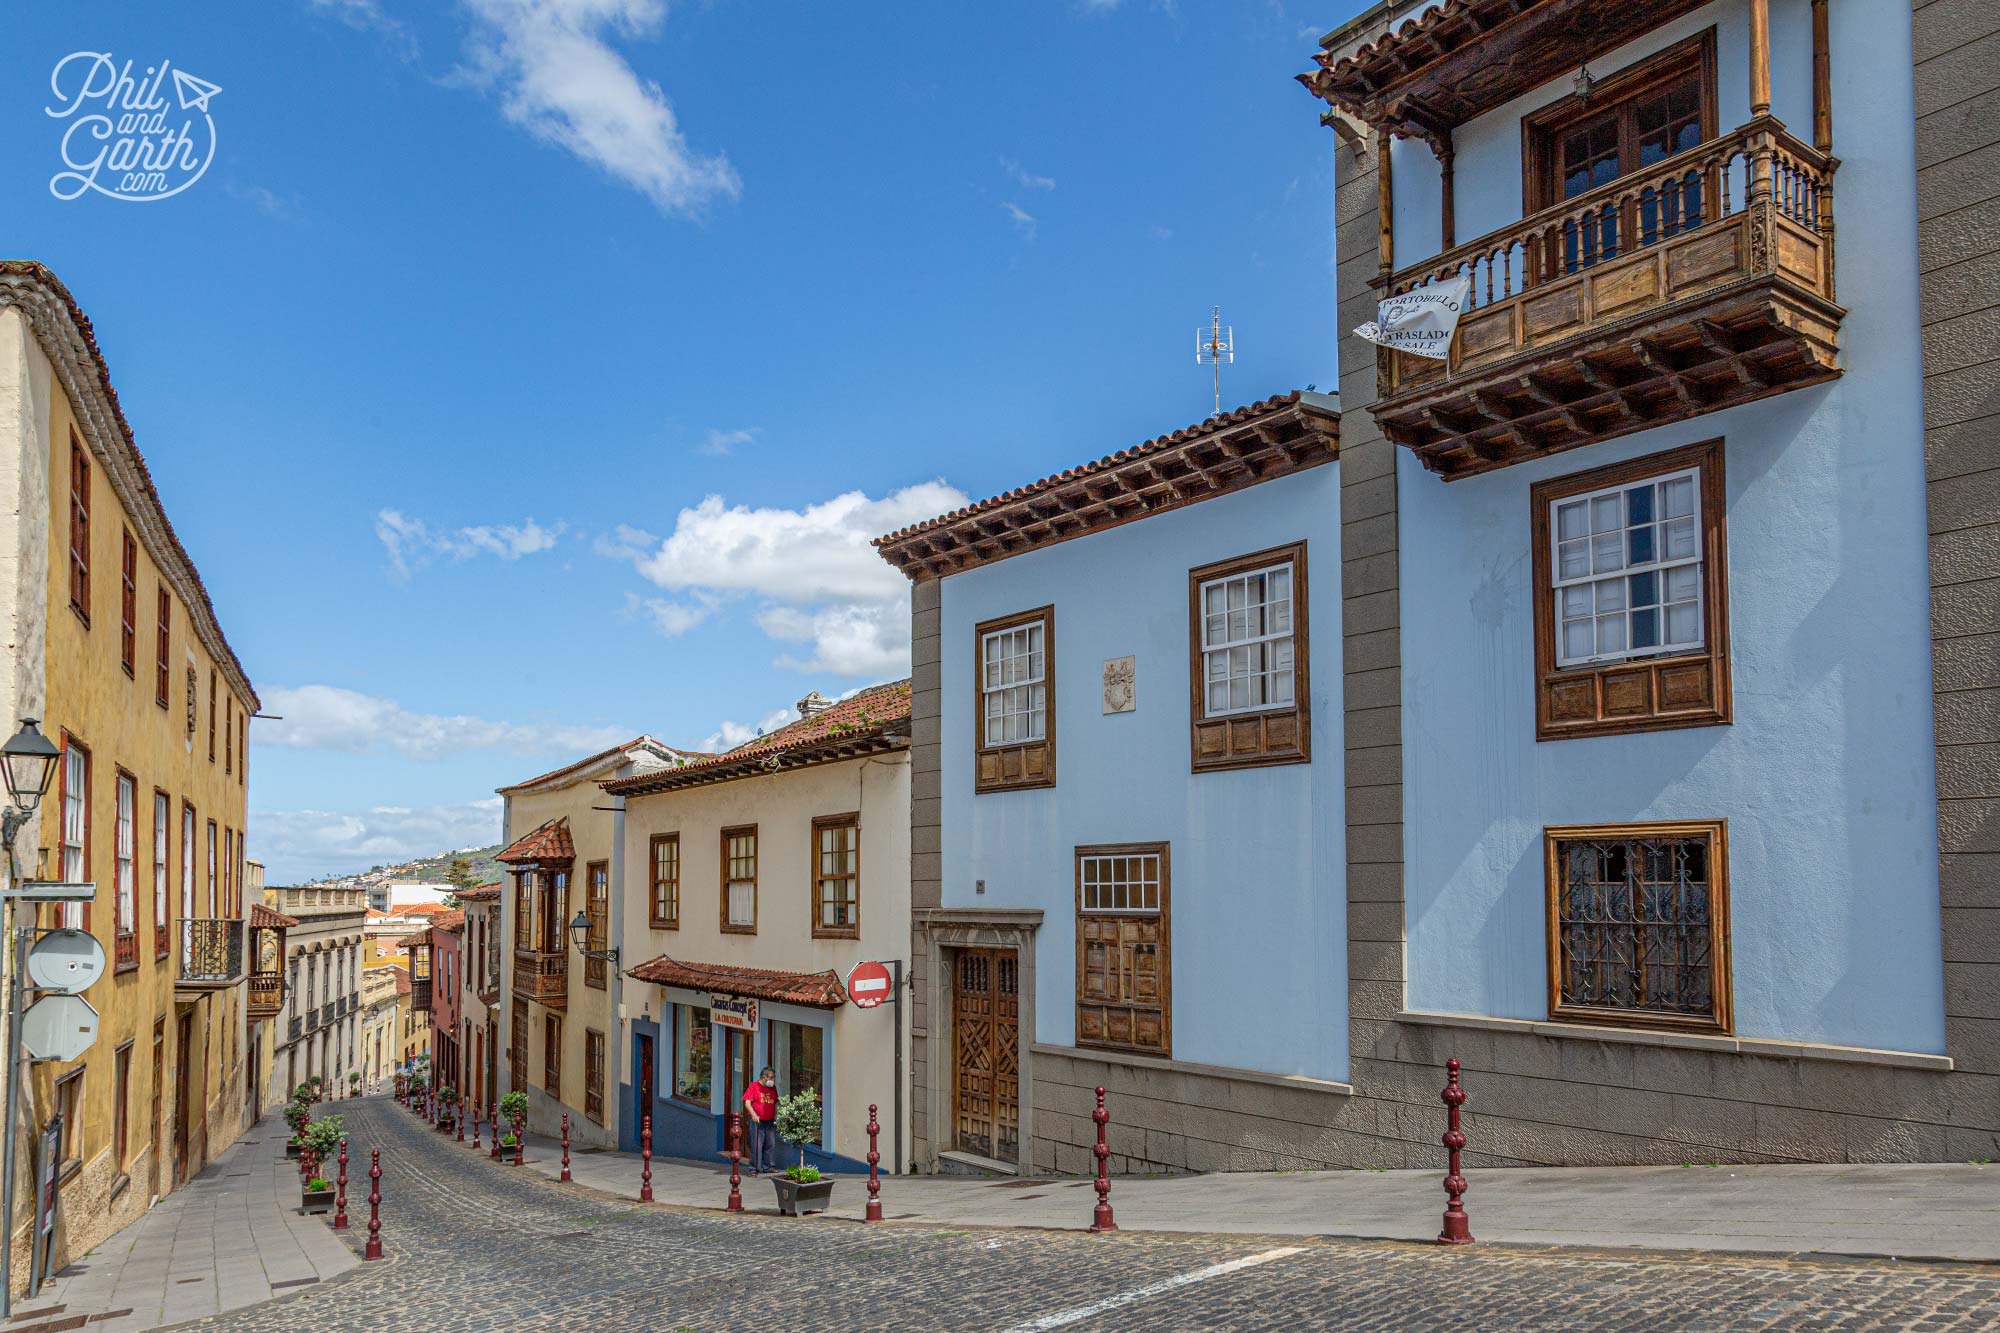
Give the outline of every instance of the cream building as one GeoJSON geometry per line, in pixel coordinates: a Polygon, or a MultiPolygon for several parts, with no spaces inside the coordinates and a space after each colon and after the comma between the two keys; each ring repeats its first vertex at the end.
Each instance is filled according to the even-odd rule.
{"type": "Polygon", "coordinates": [[[619,938],[626,977],[621,1038],[604,1058],[615,1065],[624,1148],[636,1146],[638,1116],[651,1114],[654,1152],[709,1160],[724,1145],[728,1115],[738,1112],[745,1086],[766,1064],[775,1068],[781,1096],[813,1087],[823,1102],[822,1133],[808,1160],[840,1170],[866,1169],[868,1107],[879,1105],[882,1159],[893,1170],[905,1163],[909,1026],[898,1002],[864,1010],[851,1005],[844,984],[857,962],[880,961],[899,974],[910,949],[910,684],[906,679],[832,704],[815,694],[799,702],[800,720],[730,752],[675,769],[606,782],[599,803],[622,806],[621,856],[629,869],[619,938]]]}
{"type": "Polygon", "coordinates": [[[399,966],[364,967],[361,979],[358,1071],[363,1075],[363,1090],[372,1093],[388,1088],[399,1059],[403,1037],[401,1029],[404,1001],[408,994],[408,973],[399,966]]]}
{"type": "Polygon", "coordinates": [[[274,1023],[276,1043],[271,1080],[264,1095],[266,1108],[281,1104],[296,1086],[315,1074],[323,1077],[327,1096],[345,1095],[349,1072],[359,1068],[363,924],[367,909],[364,888],[309,886],[266,889],[266,905],[298,922],[285,936],[286,999],[274,1023]]]}

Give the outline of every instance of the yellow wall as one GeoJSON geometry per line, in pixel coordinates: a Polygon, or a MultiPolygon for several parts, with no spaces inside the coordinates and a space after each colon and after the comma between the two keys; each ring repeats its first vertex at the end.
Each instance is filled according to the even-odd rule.
{"type": "MultiPolygon", "coordinates": [[[[85,996],[101,1014],[97,1044],[74,1066],[38,1065],[32,1081],[37,1121],[49,1116],[57,1079],[83,1068],[80,1165],[65,1185],[56,1260],[81,1253],[146,1210],[152,1193],[171,1189],[177,1164],[191,1176],[241,1132],[246,1091],[242,983],[175,1004],[174,987],[178,934],[169,935],[167,955],[156,957],[152,859],[155,788],[169,796],[169,910],[175,923],[181,918],[181,802],[196,808],[194,916],[209,916],[206,843],[208,820],[217,824],[218,900],[221,895],[222,829],[244,830],[247,788],[240,753],[223,758],[226,709],[229,739],[241,746],[240,729],[250,710],[194,634],[188,608],[164,581],[142,530],[122,510],[102,460],[92,455],[90,474],[90,618],[71,610],[68,549],[73,410],[60,388],[52,393],[48,467],[50,500],[43,730],[55,743],[87,746],[90,753],[88,875],[98,886],[89,927],[114,958],[117,774],[122,768],[135,779],[133,868],[137,963],[99,981],[85,996]],[[121,554],[127,531],[140,543],[137,560],[134,671],[121,666],[121,554]],[[166,586],[172,601],[167,705],[155,703],[157,599],[166,586]],[[184,1161],[173,1142],[182,1017],[186,1017],[189,1147],[184,1161]],[[125,1100],[128,1127],[125,1158],[115,1161],[116,1051],[132,1042],[125,1100]],[[152,1047],[156,1030],[165,1035],[157,1132],[152,1047]],[[210,673],[216,681],[215,758],[208,749],[210,673]],[[194,672],[195,729],[188,733],[189,669],[194,672]]],[[[61,771],[38,820],[42,875],[58,876],[61,771]]],[[[44,924],[55,924],[55,909],[43,908],[44,924]]]]}

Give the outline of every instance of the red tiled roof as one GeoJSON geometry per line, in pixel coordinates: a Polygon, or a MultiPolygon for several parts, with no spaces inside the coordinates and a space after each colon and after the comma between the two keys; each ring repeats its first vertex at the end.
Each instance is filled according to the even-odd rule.
{"type": "Polygon", "coordinates": [[[718,756],[693,762],[675,769],[636,775],[599,784],[608,792],[637,795],[766,771],[762,761],[775,756],[807,756],[874,738],[906,735],[911,712],[911,681],[906,679],[864,690],[809,717],[803,718],[718,756]]]}
{"type": "Polygon", "coordinates": [[[461,903],[497,900],[503,887],[501,883],[493,882],[460,892],[456,895],[461,903]]]}
{"type": "Polygon", "coordinates": [[[627,975],[637,980],[663,985],[831,1009],[846,1003],[846,993],[835,971],[805,973],[717,964],[683,962],[663,955],[628,970],[627,975]]]}
{"type": "Polygon", "coordinates": [[[299,926],[299,921],[276,911],[261,903],[251,903],[249,910],[249,926],[254,929],[290,929],[299,926]]]}
{"type": "Polygon", "coordinates": [[[401,967],[394,967],[388,970],[393,971],[398,996],[412,994],[412,981],[408,971],[401,967]]]}
{"type": "Polygon", "coordinates": [[[575,850],[566,815],[548,821],[523,836],[497,855],[496,859],[502,863],[517,864],[543,861],[569,861],[574,859],[575,850]]]}
{"type": "Polygon", "coordinates": [[[456,933],[462,930],[465,920],[465,914],[462,910],[450,909],[439,913],[432,918],[432,932],[456,933]]]}
{"type": "MultiPolygon", "coordinates": [[[[200,600],[200,609],[208,627],[212,628],[226,660],[225,668],[256,712],[262,705],[239,660],[222,630],[211,600],[195,564],[180,541],[156,489],[110,377],[108,365],[96,339],[92,323],[65,285],[41,262],[25,260],[0,260],[0,278],[23,278],[43,286],[62,301],[80,332],[124,444],[131,452],[143,496],[153,504],[172,555],[182,563],[200,600]]],[[[80,416],[87,410],[83,404],[75,405],[80,416]]],[[[0,291],[14,285],[0,281],[0,291]]]]}

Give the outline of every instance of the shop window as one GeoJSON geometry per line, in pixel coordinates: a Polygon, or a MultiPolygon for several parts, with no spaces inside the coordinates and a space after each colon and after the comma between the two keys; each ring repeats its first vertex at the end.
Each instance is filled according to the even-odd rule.
{"type": "Polygon", "coordinates": [[[1551,1019],[1625,1026],[1689,1028],[1727,1032],[1731,1027],[1728,946],[1726,831],[1721,820],[1617,826],[1553,827],[1546,830],[1551,1019]]]}
{"type": "Polygon", "coordinates": [[[755,933],[757,921],[758,857],[758,831],[756,825],[722,829],[722,930],[731,933],[755,933]]]}
{"type": "Polygon", "coordinates": [[[707,1108],[711,1100],[712,1054],[711,1045],[712,1030],[710,1009],[676,1003],[673,1007],[673,1095],[675,1099],[707,1108]]]}
{"type": "Polygon", "coordinates": [[[655,929],[677,929],[680,888],[680,847],[678,833],[654,835],[650,840],[649,924],[655,929]]]}
{"type": "MultiPolygon", "coordinates": [[[[768,1023],[767,1038],[769,1061],[776,1075],[778,1097],[784,1098],[809,1090],[818,1095],[822,1108],[826,1106],[824,1072],[825,1033],[822,1028],[772,1020],[768,1023]]],[[[822,1138],[816,1135],[809,1143],[821,1146],[822,1138]]]]}
{"type": "Polygon", "coordinates": [[[975,705],[975,791],[982,792],[1052,786],[1055,782],[1055,750],[1053,606],[979,624],[975,630],[977,685],[975,705]]]}
{"type": "Polygon", "coordinates": [[[813,875],[813,934],[818,937],[857,938],[859,933],[859,836],[858,813],[814,818],[812,828],[815,864],[813,875]]]}
{"type": "Polygon", "coordinates": [[[1721,441],[1711,442],[1545,481],[1532,488],[1538,740],[1716,724],[1730,721],[1724,498],[1721,441]]]}
{"type": "Polygon", "coordinates": [[[1305,543],[1288,545],[1190,571],[1191,764],[1195,771],[1307,762],[1310,757],[1309,694],[1305,543]]]}
{"type": "Polygon", "coordinates": [[[1076,1044],[1127,1050],[1165,1056],[1171,1053],[1169,846],[1158,843],[1076,848],[1077,923],[1076,1044]]]}

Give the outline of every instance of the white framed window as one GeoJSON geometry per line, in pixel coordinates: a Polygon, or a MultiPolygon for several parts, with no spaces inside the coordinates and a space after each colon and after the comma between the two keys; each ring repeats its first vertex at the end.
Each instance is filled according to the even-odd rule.
{"type": "MultiPolygon", "coordinates": [[[[60,877],[65,884],[88,882],[87,859],[90,757],[88,751],[74,742],[65,742],[62,791],[60,877]]],[[[63,927],[77,929],[85,927],[84,904],[71,902],[59,905],[59,919],[63,927]]]]}
{"type": "Polygon", "coordinates": [[[1704,648],[1704,622],[1699,469],[1688,469],[1550,502],[1549,522],[1556,621],[1557,666],[1565,667],[1704,648]]]}
{"type": "Polygon", "coordinates": [[[1086,913],[1106,913],[1122,915],[1157,913],[1161,910],[1161,856],[1156,851],[1110,854],[1078,854],[1080,909],[1086,913]]]}
{"type": "Polygon", "coordinates": [[[116,778],[116,841],[115,856],[116,900],[116,934],[129,937],[135,930],[135,825],[136,783],[130,775],[121,773],[116,778]]]}
{"type": "Polygon", "coordinates": [[[1205,581],[1200,585],[1202,666],[1206,717],[1290,707],[1294,704],[1294,673],[1293,565],[1286,561],[1205,581]]]}
{"type": "Polygon", "coordinates": [[[156,791],[154,795],[153,826],[153,893],[154,927],[156,931],[163,930],[168,920],[169,840],[169,822],[171,818],[171,805],[169,797],[165,793],[156,791]]]}
{"type": "Polygon", "coordinates": [[[184,802],[182,808],[182,846],[181,869],[182,873],[181,916],[184,921],[194,916],[194,871],[196,836],[196,815],[193,807],[184,802]]]}
{"type": "Polygon", "coordinates": [[[981,640],[981,684],[985,745],[989,747],[1039,741],[1045,738],[1046,684],[1046,649],[1044,624],[1036,621],[986,633],[981,640]]]}
{"type": "Polygon", "coordinates": [[[722,831],[724,888],[723,930],[754,933],[757,923],[758,837],[756,825],[726,829],[722,831]]]}

